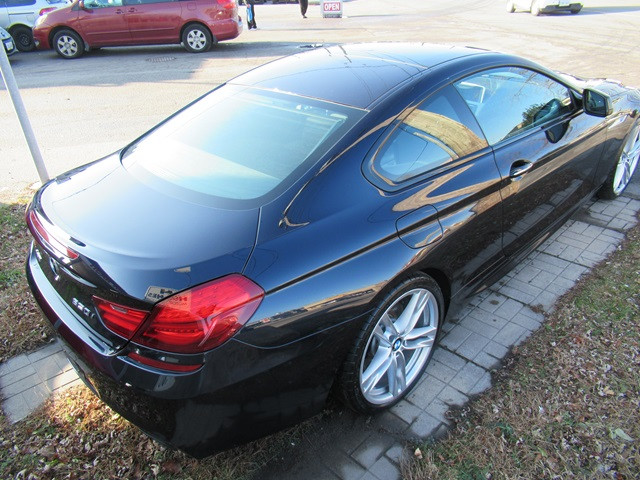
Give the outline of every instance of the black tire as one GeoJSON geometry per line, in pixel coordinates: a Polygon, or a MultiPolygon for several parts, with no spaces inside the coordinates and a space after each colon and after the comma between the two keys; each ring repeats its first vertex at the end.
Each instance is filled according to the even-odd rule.
{"type": "Polygon", "coordinates": [[[617,198],[622,194],[628,185],[638,165],[640,158],[640,121],[636,121],[625,138],[618,154],[616,163],[613,166],[606,180],[597,193],[597,197],[610,200],[617,198]]]}
{"type": "Polygon", "coordinates": [[[74,30],[65,29],[59,31],[54,35],[52,45],[55,51],[64,59],[74,59],[82,56],[85,50],[83,40],[74,30]]]}
{"type": "Polygon", "coordinates": [[[364,413],[371,413],[388,408],[400,401],[419,381],[435,349],[444,316],[444,299],[440,288],[436,281],[424,274],[417,273],[396,284],[378,303],[375,309],[364,324],[341,370],[338,381],[341,396],[347,405],[356,411],[364,413]],[[411,311],[416,320],[404,322],[405,328],[400,328],[403,323],[401,314],[411,311]],[[415,300],[414,305],[422,303],[424,298],[424,306],[415,310],[409,305],[415,300]]]}
{"type": "Polygon", "coordinates": [[[31,51],[35,49],[35,44],[32,31],[29,27],[22,25],[17,25],[11,29],[10,33],[14,40],[17,49],[22,52],[27,52],[31,51]]]}
{"type": "Polygon", "coordinates": [[[570,9],[571,13],[572,14],[577,14],[581,11],[582,7],[583,6],[579,6],[575,8],[570,9]]]}
{"type": "Polygon", "coordinates": [[[211,47],[213,42],[211,33],[209,31],[204,25],[198,23],[194,23],[187,26],[184,30],[182,36],[182,42],[186,50],[192,53],[199,53],[208,51],[211,47]]]}
{"type": "Polygon", "coordinates": [[[530,11],[532,15],[537,16],[539,16],[541,13],[539,4],[537,0],[534,0],[532,3],[530,11]]]}

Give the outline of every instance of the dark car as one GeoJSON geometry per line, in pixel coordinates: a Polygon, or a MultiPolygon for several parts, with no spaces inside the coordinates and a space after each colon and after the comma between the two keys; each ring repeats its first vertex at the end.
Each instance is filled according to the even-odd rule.
{"type": "Polygon", "coordinates": [[[464,304],[464,297],[483,289],[563,223],[594,192],[611,199],[626,187],[640,155],[640,92],[606,81],[585,82],[552,72],[522,58],[477,49],[405,44],[367,44],[327,47],[281,59],[248,72],[211,91],[117,153],[54,178],[37,192],[26,214],[34,240],[27,263],[28,282],[43,312],[63,339],[67,353],[84,382],[110,406],[156,439],[199,457],[271,432],[320,411],[332,387],[356,411],[375,412],[395,404],[416,384],[430,358],[445,316],[464,304]]]}
{"type": "Polygon", "coordinates": [[[4,29],[0,27],[0,40],[1,40],[7,56],[10,56],[16,53],[16,46],[11,35],[4,29]]]}
{"type": "Polygon", "coordinates": [[[215,42],[236,38],[243,30],[236,0],[76,0],[67,7],[50,12],[38,18],[33,29],[34,40],[38,49],[53,49],[65,59],[77,58],[89,49],[111,46],[170,44],[182,43],[186,50],[195,53],[208,51],[215,42]]]}

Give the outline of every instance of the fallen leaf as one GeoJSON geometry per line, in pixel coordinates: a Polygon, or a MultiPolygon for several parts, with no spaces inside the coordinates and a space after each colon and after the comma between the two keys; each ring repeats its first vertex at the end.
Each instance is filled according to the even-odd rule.
{"type": "Polygon", "coordinates": [[[414,456],[419,459],[423,459],[423,456],[421,451],[420,448],[416,448],[414,452],[414,456]]]}

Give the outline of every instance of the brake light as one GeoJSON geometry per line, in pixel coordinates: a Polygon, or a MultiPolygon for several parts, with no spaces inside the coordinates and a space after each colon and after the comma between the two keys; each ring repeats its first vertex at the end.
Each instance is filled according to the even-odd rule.
{"type": "Polygon", "coordinates": [[[218,3],[222,8],[230,10],[236,7],[236,1],[234,0],[218,0],[218,3]]]}
{"type": "Polygon", "coordinates": [[[144,310],[134,309],[93,296],[93,300],[103,322],[107,328],[117,334],[129,340],[144,321],[149,312],[144,310]]]}
{"type": "Polygon", "coordinates": [[[34,210],[30,210],[27,215],[26,222],[32,234],[40,244],[62,257],[70,260],[74,260],[78,258],[79,254],[69,247],[67,245],[69,238],[63,239],[64,235],[62,232],[58,232],[54,233],[55,227],[51,226],[48,230],[44,225],[39,216],[34,210]]]}
{"type": "Polygon", "coordinates": [[[41,16],[49,12],[56,10],[56,7],[48,7],[40,10],[39,15],[41,16]]]}
{"type": "Polygon", "coordinates": [[[237,274],[233,274],[207,283],[169,297],[156,304],[144,325],[131,341],[149,347],[175,353],[199,353],[213,348],[223,343],[236,333],[256,311],[264,296],[263,290],[247,278],[237,274]]]}

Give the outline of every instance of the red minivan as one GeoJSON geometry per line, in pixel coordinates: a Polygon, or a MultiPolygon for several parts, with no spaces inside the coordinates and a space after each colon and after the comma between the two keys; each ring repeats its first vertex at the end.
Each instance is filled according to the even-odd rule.
{"type": "Polygon", "coordinates": [[[182,43],[189,52],[203,52],[209,50],[212,44],[220,41],[236,38],[242,31],[242,22],[239,16],[236,0],[76,0],[69,6],[49,13],[38,18],[33,29],[37,49],[55,49],[58,54],[66,59],[78,58],[87,50],[96,47],[182,43]]]}

